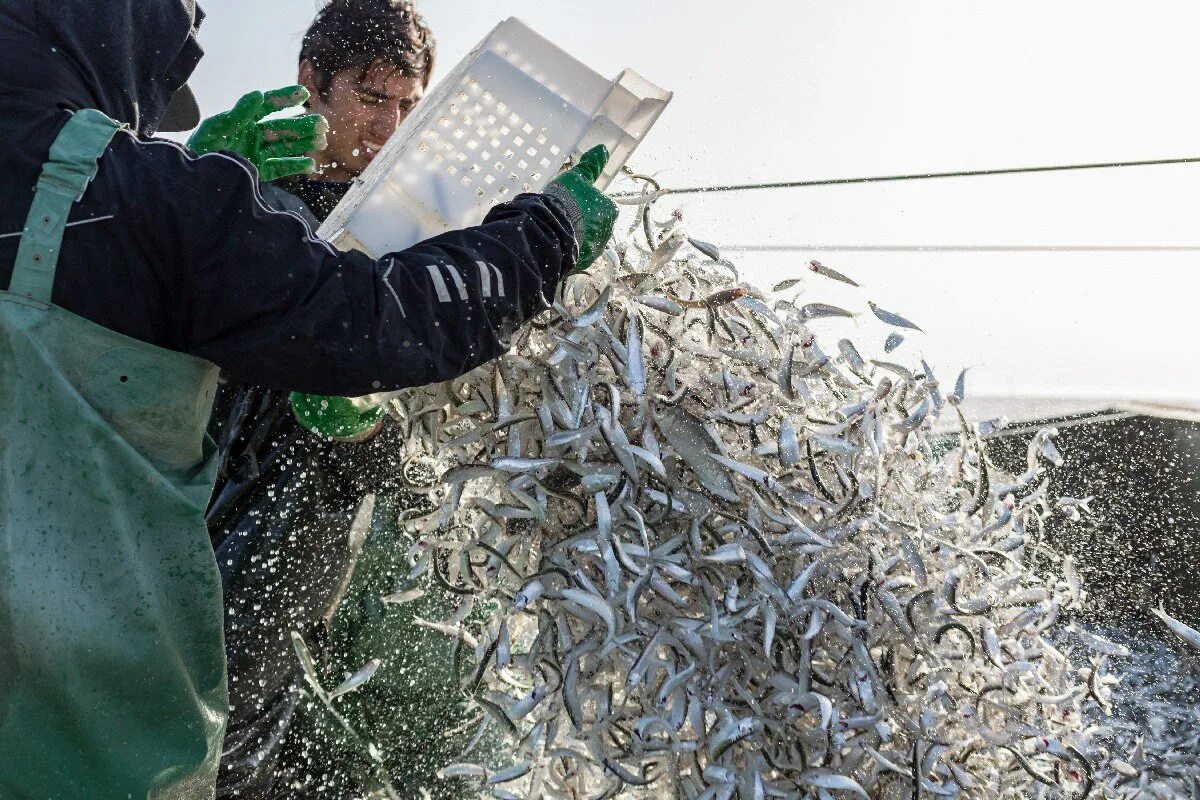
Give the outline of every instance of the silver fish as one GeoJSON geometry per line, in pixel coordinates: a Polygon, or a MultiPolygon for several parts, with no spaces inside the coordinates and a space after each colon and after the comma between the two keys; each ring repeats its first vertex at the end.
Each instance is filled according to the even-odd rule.
{"type": "Polygon", "coordinates": [[[371,659],[366,665],[349,677],[341,684],[329,693],[329,698],[333,699],[357,690],[368,683],[374,676],[383,663],[378,659],[371,659]]]}
{"type": "Polygon", "coordinates": [[[700,240],[688,237],[688,241],[692,247],[713,261],[721,261],[721,251],[717,246],[700,240]]]}
{"type": "Polygon", "coordinates": [[[886,324],[893,326],[923,332],[920,327],[903,317],[883,309],[878,306],[873,302],[869,302],[869,306],[876,317],[886,324]]]}
{"type": "Polygon", "coordinates": [[[828,318],[853,318],[855,315],[851,312],[839,307],[823,303],[809,303],[801,309],[801,317],[805,321],[828,318]]]}
{"type": "Polygon", "coordinates": [[[1159,607],[1158,609],[1151,609],[1155,616],[1160,620],[1173,632],[1181,639],[1193,647],[1200,649],[1200,632],[1172,617],[1159,607]]]}
{"type": "Polygon", "coordinates": [[[819,261],[811,261],[809,267],[810,270],[825,277],[856,287],[860,287],[858,283],[841,273],[820,263],[819,261]]]}
{"type": "Polygon", "coordinates": [[[676,302],[665,297],[649,295],[641,295],[636,298],[638,303],[658,311],[674,316],[682,316],[686,310],[676,302]]]}
{"type": "Polygon", "coordinates": [[[391,605],[403,605],[411,603],[425,596],[425,591],[420,589],[403,591],[388,595],[382,598],[383,603],[391,605]]]}

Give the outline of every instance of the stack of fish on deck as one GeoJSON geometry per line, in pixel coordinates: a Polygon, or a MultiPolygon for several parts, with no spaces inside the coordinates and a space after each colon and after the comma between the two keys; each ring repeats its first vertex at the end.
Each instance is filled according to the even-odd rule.
{"type": "MultiPolygon", "coordinates": [[[[776,289],[807,288],[806,300],[778,300],[747,286],[713,246],[686,237],[678,214],[658,226],[642,210],[643,240],[622,240],[590,274],[571,278],[555,308],[516,340],[509,356],[456,382],[407,393],[391,407],[410,435],[413,475],[426,472],[439,511],[410,521],[412,579],[429,578],[462,599],[452,619],[420,621],[460,642],[465,701],[475,708],[480,741],[499,731],[512,739],[510,766],[495,772],[473,763],[471,749],[443,775],[477,783],[482,794],[499,798],[1084,797],[1100,784],[1084,715],[1108,703],[1111,682],[1100,665],[1082,672],[1050,639],[1060,615],[1082,599],[1068,563],[1061,575],[1033,574],[1025,564],[1048,514],[1075,514],[1077,501],[1048,497],[1045,470],[1061,461],[1050,430],[1033,438],[1025,475],[1000,475],[958,408],[964,383],[943,387],[928,366],[868,361],[850,341],[827,343],[821,327],[850,311],[808,300],[828,281],[853,281],[817,263],[776,289]],[[945,414],[960,432],[949,438],[932,433],[945,414]]],[[[892,354],[913,323],[872,303],[867,311],[895,329],[885,348],[892,354]]],[[[419,590],[398,592],[394,603],[419,597],[419,590]]]]}

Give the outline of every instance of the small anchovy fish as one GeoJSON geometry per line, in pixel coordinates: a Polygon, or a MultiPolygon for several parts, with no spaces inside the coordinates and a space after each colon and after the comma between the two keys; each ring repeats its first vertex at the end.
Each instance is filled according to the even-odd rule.
{"type": "Polygon", "coordinates": [[[659,274],[672,260],[686,241],[686,237],[682,231],[676,231],[660,243],[647,263],[645,271],[652,275],[659,274]]]}
{"type": "Polygon", "coordinates": [[[806,321],[827,318],[850,318],[855,317],[853,313],[839,307],[821,303],[810,303],[801,309],[801,318],[806,321]]]}
{"type": "Polygon", "coordinates": [[[809,267],[810,270],[828,278],[856,287],[860,286],[857,282],[837,271],[825,266],[818,261],[811,261],[809,267]]]}
{"type": "Polygon", "coordinates": [[[731,304],[747,296],[748,291],[740,286],[716,292],[700,300],[681,300],[677,298],[672,298],[676,303],[686,309],[714,309],[731,304]]]}
{"type": "Polygon", "coordinates": [[[381,660],[373,659],[358,671],[349,677],[341,684],[329,693],[329,698],[333,699],[357,690],[369,682],[374,676],[382,664],[381,660]]]}
{"type": "Polygon", "coordinates": [[[512,605],[514,611],[521,611],[530,606],[540,598],[545,592],[545,585],[539,580],[532,580],[521,589],[514,598],[512,605]]]}
{"type": "Polygon", "coordinates": [[[490,786],[493,786],[518,780],[528,774],[532,769],[532,762],[525,761],[488,775],[485,782],[490,786]]]}
{"type": "Polygon", "coordinates": [[[865,361],[851,340],[843,339],[838,344],[840,352],[848,365],[857,373],[861,375],[867,371],[865,361]]]}
{"type": "Polygon", "coordinates": [[[863,787],[850,777],[836,774],[805,773],[798,777],[800,782],[804,785],[823,790],[848,792],[866,800],[870,800],[870,796],[863,787]]]}
{"type": "Polygon", "coordinates": [[[627,383],[636,396],[645,396],[647,381],[642,341],[642,323],[640,317],[633,315],[629,320],[627,326],[626,351],[626,373],[627,383]]]}
{"type": "Polygon", "coordinates": [[[713,261],[721,261],[721,251],[717,246],[700,240],[688,237],[688,242],[692,247],[713,261]]]}
{"type": "Polygon", "coordinates": [[[665,297],[646,295],[641,295],[636,298],[637,302],[654,310],[674,316],[682,316],[685,310],[683,306],[676,302],[665,297]]]}
{"type": "Polygon", "coordinates": [[[601,293],[593,305],[574,320],[574,326],[578,328],[586,328],[591,326],[600,320],[606,310],[612,294],[612,286],[605,288],[601,293]]]}
{"type": "Polygon", "coordinates": [[[316,669],[315,664],[310,651],[302,635],[296,631],[292,631],[290,635],[297,656],[306,677],[313,686],[319,688],[320,684],[316,669]]]}
{"type": "Polygon", "coordinates": [[[503,472],[529,472],[556,466],[561,463],[561,459],[555,458],[529,458],[508,457],[497,459],[492,463],[492,467],[503,472]]]}
{"type": "Polygon", "coordinates": [[[1181,639],[1189,644],[1193,647],[1200,649],[1200,632],[1183,623],[1167,614],[1162,608],[1157,609],[1152,609],[1152,613],[1162,621],[1166,625],[1181,639]]]}
{"type": "Polygon", "coordinates": [[[965,400],[966,388],[966,378],[968,370],[964,368],[960,373],[956,381],[954,392],[946,399],[953,405],[959,405],[965,400]]]}
{"type": "Polygon", "coordinates": [[[789,469],[796,466],[801,461],[801,453],[798,436],[791,420],[785,420],[781,427],[778,449],[781,463],[785,468],[789,469]]]}
{"type": "Polygon", "coordinates": [[[487,776],[487,771],[483,766],[476,764],[458,763],[445,766],[438,773],[439,777],[443,779],[468,778],[485,779],[487,776]]]}
{"type": "Polygon", "coordinates": [[[877,318],[888,325],[923,332],[921,328],[905,318],[881,308],[873,302],[869,302],[869,307],[877,318]]]}
{"type": "Polygon", "coordinates": [[[385,604],[392,605],[403,605],[411,603],[425,596],[425,591],[420,589],[415,589],[406,591],[399,592],[383,597],[382,600],[385,604]]]}
{"type": "Polygon", "coordinates": [[[889,335],[885,343],[885,353],[890,354],[896,351],[905,341],[905,337],[898,333],[894,332],[889,335]]]}

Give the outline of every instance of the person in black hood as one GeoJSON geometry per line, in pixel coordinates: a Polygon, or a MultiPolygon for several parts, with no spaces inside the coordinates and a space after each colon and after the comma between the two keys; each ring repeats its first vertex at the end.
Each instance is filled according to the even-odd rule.
{"type": "Polygon", "coordinates": [[[253,166],[222,153],[201,156],[153,136],[201,56],[194,30],[202,15],[190,0],[9,0],[0,7],[0,269],[0,465],[0,716],[0,796],[18,798],[211,798],[226,709],[219,580],[202,515],[215,465],[203,434],[218,368],[235,381],[316,394],[352,396],[451,379],[504,353],[511,333],[540,312],[569,272],[588,265],[614,222],[586,180],[598,172],[594,162],[541,195],[523,195],[494,209],[479,227],[452,232],[375,261],[359,253],[342,254],[317,238],[303,218],[264,205],[253,166]],[[484,297],[477,262],[499,269],[508,292],[484,297]],[[444,303],[436,289],[448,271],[467,292],[444,303]]]}
{"type": "Polygon", "coordinates": [[[58,2],[51,0],[5,0],[0,25],[6,94],[15,91],[44,101],[47,108],[95,108],[146,136],[154,135],[165,121],[167,130],[187,130],[199,123],[199,111],[186,82],[204,55],[195,35],[205,16],[194,0],[165,0],[145,3],[134,0],[106,0],[102,3],[58,2]]]}

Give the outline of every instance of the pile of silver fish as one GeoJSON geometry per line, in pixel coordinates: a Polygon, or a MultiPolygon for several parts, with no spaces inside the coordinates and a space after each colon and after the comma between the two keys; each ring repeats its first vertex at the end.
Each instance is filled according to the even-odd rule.
{"type": "MultiPolygon", "coordinates": [[[[405,477],[436,502],[404,521],[413,534],[411,579],[426,577],[462,600],[451,618],[418,622],[455,639],[464,668],[464,700],[476,710],[476,742],[499,730],[513,743],[505,768],[488,769],[468,750],[441,774],[477,784],[482,795],[498,798],[758,798],[1085,797],[1101,789],[1111,767],[1097,762],[1097,710],[1110,707],[1113,683],[1100,660],[1083,670],[1052,635],[1084,595],[1069,559],[1036,574],[1026,565],[1050,514],[1073,518],[1087,511],[1086,500],[1050,497],[1046,470],[1063,462],[1050,429],[1032,438],[1024,474],[1003,474],[988,460],[979,430],[960,413],[966,376],[944,387],[927,364],[869,359],[849,340],[826,342],[827,319],[872,315],[894,330],[881,351],[891,360],[918,325],[873,303],[854,311],[781,294],[854,280],[815,261],[767,294],[745,284],[717,247],[685,236],[679,213],[659,224],[641,207],[637,240],[626,236],[589,274],[572,277],[550,312],[515,338],[510,355],[457,381],[406,393],[390,404],[413,449],[405,477]]],[[[365,672],[325,697],[352,690],[371,676],[365,672]]],[[[411,589],[386,600],[405,604],[421,595],[411,589]]]]}

